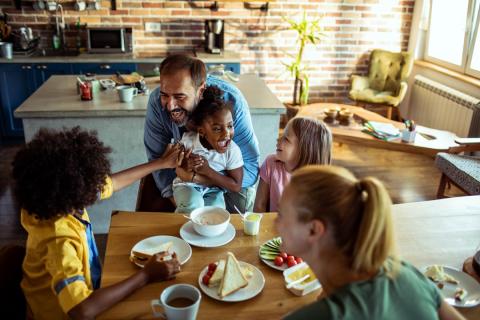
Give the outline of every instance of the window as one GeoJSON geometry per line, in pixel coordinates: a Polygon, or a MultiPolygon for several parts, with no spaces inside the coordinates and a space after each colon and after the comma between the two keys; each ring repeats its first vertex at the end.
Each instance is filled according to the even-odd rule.
{"type": "Polygon", "coordinates": [[[429,25],[426,46],[425,59],[454,70],[478,77],[480,77],[480,32],[479,30],[480,0],[458,0],[454,1],[444,0],[430,0],[429,25]]]}

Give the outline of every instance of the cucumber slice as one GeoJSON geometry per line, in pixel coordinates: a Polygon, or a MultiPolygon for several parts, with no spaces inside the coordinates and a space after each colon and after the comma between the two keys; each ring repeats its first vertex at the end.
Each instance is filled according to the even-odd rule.
{"type": "Polygon", "coordinates": [[[271,254],[267,254],[261,253],[260,255],[262,259],[269,260],[274,260],[277,256],[278,255],[271,254]]]}

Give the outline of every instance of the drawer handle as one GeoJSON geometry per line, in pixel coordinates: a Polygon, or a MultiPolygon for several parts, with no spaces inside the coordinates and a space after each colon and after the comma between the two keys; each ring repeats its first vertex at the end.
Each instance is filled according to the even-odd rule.
{"type": "Polygon", "coordinates": [[[42,69],[45,70],[47,69],[47,66],[46,65],[42,65],[42,69]]]}
{"type": "Polygon", "coordinates": [[[111,69],[111,66],[107,64],[103,65],[101,65],[100,68],[103,69],[111,69]]]}
{"type": "Polygon", "coordinates": [[[26,69],[29,70],[33,68],[29,65],[26,65],[22,66],[23,71],[24,70],[26,69]]]}

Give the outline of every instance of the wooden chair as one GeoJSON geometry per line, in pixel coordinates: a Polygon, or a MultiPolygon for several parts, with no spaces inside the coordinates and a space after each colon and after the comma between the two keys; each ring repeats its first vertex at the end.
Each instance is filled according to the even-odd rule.
{"type": "Polygon", "coordinates": [[[23,276],[22,265],[25,255],[25,247],[17,245],[7,245],[0,248],[0,299],[2,307],[1,311],[2,319],[25,319],[26,315],[26,303],[24,295],[20,285],[23,276]]]}
{"type": "Polygon", "coordinates": [[[145,212],[174,212],[175,208],[171,201],[167,198],[163,198],[155,183],[153,176],[149,174],[141,180],[137,197],[136,211],[145,212]]]}
{"type": "Polygon", "coordinates": [[[437,193],[437,198],[445,198],[445,188],[451,184],[454,185],[464,192],[470,195],[480,195],[480,157],[456,154],[456,152],[471,152],[480,150],[480,138],[467,138],[465,139],[457,139],[456,142],[461,145],[448,151],[450,153],[439,153],[436,155],[435,164],[442,173],[437,193]]]}

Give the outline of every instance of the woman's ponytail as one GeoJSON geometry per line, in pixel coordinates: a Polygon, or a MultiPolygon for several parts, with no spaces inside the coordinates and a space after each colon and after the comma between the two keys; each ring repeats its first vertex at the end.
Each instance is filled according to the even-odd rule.
{"type": "Polygon", "coordinates": [[[394,246],[393,225],[391,214],[391,200],[384,186],[376,179],[371,177],[367,177],[356,182],[354,192],[357,192],[357,196],[363,205],[363,212],[360,212],[361,216],[358,230],[357,237],[353,251],[353,259],[352,264],[354,269],[359,270],[376,270],[383,265],[389,256],[392,256],[392,250],[394,246]]]}

